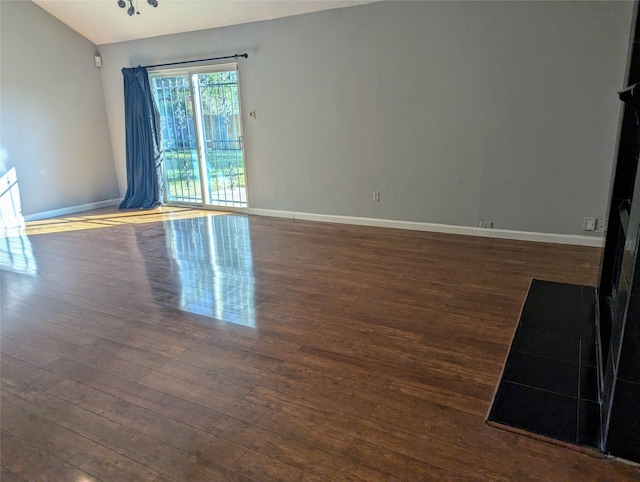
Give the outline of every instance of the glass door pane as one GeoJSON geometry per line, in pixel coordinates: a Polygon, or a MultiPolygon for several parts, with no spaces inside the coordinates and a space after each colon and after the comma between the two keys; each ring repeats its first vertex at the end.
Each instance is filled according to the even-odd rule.
{"type": "Polygon", "coordinates": [[[196,130],[194,124],[194,113],[189,74],[177,75],[169,76],[159,76],[151,78],[154,93],[161,119],[162,133],[162,144],[164,153],[166,201],[203,204],[202,194],[200,172],[196,142],[196,130]]]}
{"type": "Polygon", "coordinates": [[[205,164],[203,170],[207,175],[207,179],[202,179],[205,191],[204,202],[212,206],[247,207],[240,104],[239,103],[237,70],[222,71],[194,74],[194,89],[200,115],[198,132],[200,136],[201,155],[205,164]]]}

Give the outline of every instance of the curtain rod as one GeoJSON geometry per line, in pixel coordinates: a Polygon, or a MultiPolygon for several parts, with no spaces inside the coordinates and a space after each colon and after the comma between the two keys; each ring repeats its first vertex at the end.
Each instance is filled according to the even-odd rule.
{"type": "Polygon", "coordinates": [[[151,68],[178,65],[210,61],[229,59],[248,58],[247,52],[242,54],[237,54],[225,56],[203,59],[176,62],[160,64],[143,66],[145,68],[151,68]]]}

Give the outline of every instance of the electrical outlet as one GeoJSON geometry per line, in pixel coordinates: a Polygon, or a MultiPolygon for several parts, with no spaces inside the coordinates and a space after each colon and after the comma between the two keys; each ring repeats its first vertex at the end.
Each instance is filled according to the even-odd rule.
{"type": "Polygon", "coordinates": [[[479,228],[482,229],[491,229],[493,228],[493,224],[492,222],[480,221],[479,224],[479,228]]]}
{"type": "Polygon", "coordinates": [[[606,231],[607,225],[607,220],[605,219],[596,219],[596,231],[600,233],[604,233],[606,231]]]}
{"type": "Polygon", "coordinates": [[[584,220],[583,226],[583,230],[588,231],[595,231],[596,227],[596,218],[592,217],[585,217],[584,220]]]}
{"type": "Polygon", "coordinates": [[[373,202],[380,202],[381,197],[380,196],[380,192],[378,191],[374,191],[372,197],[373,202]]]}

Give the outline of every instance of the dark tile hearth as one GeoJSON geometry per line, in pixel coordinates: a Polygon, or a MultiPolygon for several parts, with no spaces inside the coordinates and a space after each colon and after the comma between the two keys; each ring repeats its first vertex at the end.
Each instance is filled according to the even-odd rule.
{"type": "MultiPolygon", "coordinates": [[[[567,362],[574,362],[580,358],[580,344],[579,333],[566,333],[561,330],[553,330],[535,329],[519,327],[512,343],[511,350],[537,355],[567,362]]],[[[554,326],[551,322],[549,326],[554,326]]]]}
{"type": "Polygon", "coordinates": [[[516,384],[503,380],[494,402],[491,413],[490,420],[514,427],[524,429],[542,435],[574,443],[577,436],[577,399],[567,396],[523,385],[516,384]]]}
{"type": "Polygon", "coordinates": [[[521,385],[538,388],[543,390],[568,396],[575,397],[578,386],[578,365],[558,360],[512,350],[508,363],[505,367],[502,379],[511,382],[521,385]]]}
{"type": "Polygon", "coordinates": [[[597,393],[595,322],[593,314],[595,299],[595,288],[533,279],[505,365],[489,416],[488,421],[571,443],[594,448],[599,446],[600,409],[597,393]]]}

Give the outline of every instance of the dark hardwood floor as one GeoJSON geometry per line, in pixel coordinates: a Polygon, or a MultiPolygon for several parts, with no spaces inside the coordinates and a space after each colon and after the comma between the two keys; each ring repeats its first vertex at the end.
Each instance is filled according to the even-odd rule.
{"type": "Polygon", "coordinates": [[[345,480],[640,480],[640,470],[619,462],[579,452],[487,426],[485,420],[531,278],[595,285],[601,252],[597,249],[212,213],[168,207],[162,212],[104,210],[30,224],[28,236],[0,237],[2,316],[1,335],[1,460],[3,481],[26,480],[74,481],[345,480]]]}

